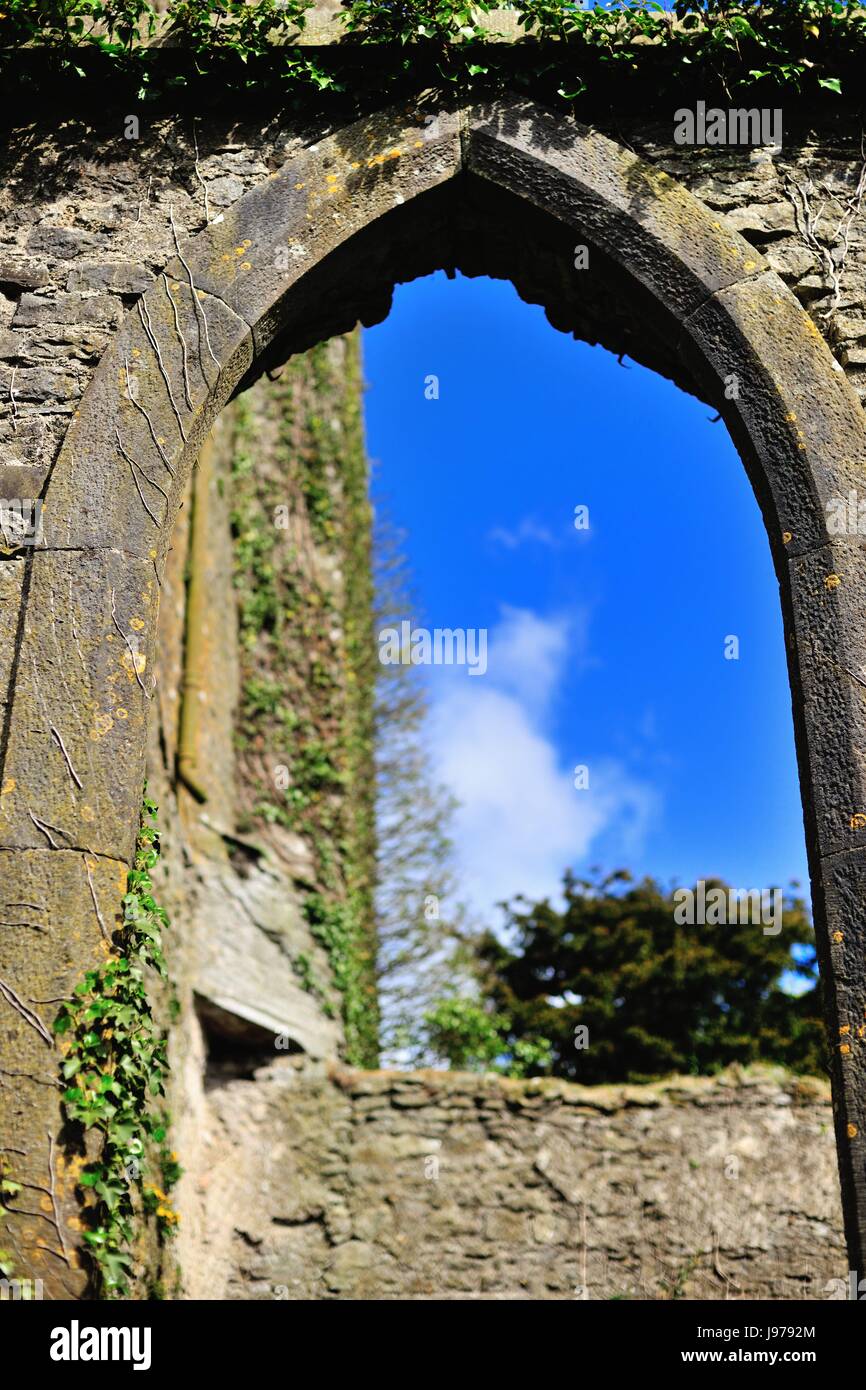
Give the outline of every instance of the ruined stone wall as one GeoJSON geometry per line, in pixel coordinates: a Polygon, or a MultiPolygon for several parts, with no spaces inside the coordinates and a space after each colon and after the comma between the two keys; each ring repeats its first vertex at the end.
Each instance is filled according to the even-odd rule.
{"type": "Polygon", "coordinates": [[[518,1299],[707,1298],[811,1299],[843,1296],[846,1268],[828,1087],[766,1068],[636,1087],[583,1087],[561,1082],[518,1082],[458,1073],[357,1072],[288,1058],[213,1090],[203,1176],[185,1192],[189,1223],[180,1240],[186,1296],[202,1299],[518,1299]]]}
{"type": "MultiPolygon", "coordinates": [[[[321,771],[306,730],[305,810],[313,807],[311,834],[301,834],[272,814],[271,787],[276,764],[291,763],[289,728],[267,671],[245,670],[242,620],[235,621],[237,555],[232,522],[231,472],[240,410],[251,408],[259,447],[253,461],[266,485],[258,499],[262,520],[279,495],[278,476],[270,472],[269,432],[275,428],[255,381],[263,370],[278,371],[287,355],[311,344],[265,337],[264,354],[251,362],[238,402],[225,412],[197,468],[173,533],[173,548],[162,583],[157,667],[161,681],[139,699],[136,665],[125,671],[136,719],[130,719],[126,754],[143,722],[144,698],[152,693],[148,711],[152,791],[163,806],[167,875],[164,884],[177,939],[175,965],[182,1015],[175,1031],[176,1085],[172,1103],[179,1121],[180,1160],[188,1167],[179,1202],[187,1231],[198,1234],[186,1249],[190,1288],[291,1287],[305,1258],[321,1274],[308,1286],[325,1296],[377,1288],[386,1297],[400,1286],[431,1295],[430,1282],[463,1294],[539,1290],[542,1278],[537,1266],[551,1267],[551,1295],[573,1296],[573,1253],[577,1248],[630,1254],[629,1279],[677,1289],[693,1259],[727,1291],[731,1275],[711,1231],[724,1224],[732,1191],[743,1192],[742,1223],[725,1235],[727,1255],[745,1261],[742,1288],[766,1290],[780,1286],[789,1297],[823,1264],[799,1235],[772,1275],[760,1243],[753,1257],[747,1221],[757,1221],[761,1201],[788,1231],[811,1211],[813,1188],[767,1178],[759,1199],[727,1179],[712,1200],[704,1191],[684,1242],[666,1234],[660,1248],[664,1275],[653,1272],[649,1218],[642,1218],[641,1236],[611,1226],[604,1242],[588,1245],[594,1221],[609,1214],[617,1187],[609,1175],[593,1197],[558,1196],[539,1168],[528,1125],[518,1126],[508,1161],[514,1178],[512,1197],[472,1158],[472,1145],[506,1144],[502,1136],[516,1114],[539,1121],[552,1144],[561,1126],[578,1158],[581,1142],[602,1162],[621,1130],[598,1120],[598,1105],[529,1098],[514,1109],[512,1093],[467,1081],[473,1119],[463,1136],[470,1148],[461,1192],[451,1191],[457,1214],[428,1227],[436,1237],[429,1252],[408,1248],[425,1228],[412,1218],[447,1201],[442,1169],[438,1182],[416,1172],[422,1157],[436,1158],[436,1147],[399,1156],[399,1147],[444,1137],[457,1158],[462,1140],[451,1115],[467,1111],[461,1082],[373,1079],[346,1083],[348,1089],[296,1071],[286,1058],[272,1062],[275,1035],[314,1057],[334,1058],[346,1042],[332,961],[321,950],[303,913],[311,892],[325,907],[360,907],[370,886],[338,852],[334,881],[312,860],[313,831],[329,830],[320,813],[333,806],[340,777],[345,785],[346,765],[321,771]],[[305,1153],[313,1167],[290,1170],[297,1128],[309,1110],[312,1129],[305,1153]],[[425,1184],[402,1205],[400,1182],[383,1208],[375,1186],[403,1180],[425,1184]],[[296,1190],[323,1183],[320,1214],[309,1215],[296,1190]],[[354,1151],[354,1137],[378,1135],[387,1160],[354,1151]],[[543,1196],[538,1228],[565,1234],[538,1240],[529,1217],[533,1191],[543,1196]],[[288,1168],[266,1179],[281,1200],[264,1200],[261,1174],[283,1155],[288,1168]],[[243,709],[248,676],[271,682],[243,709]],[[415,1132],[403,1112],[423,1110],[431,1132],[415,1132]],[[459,1215],[463,1198],[494,1184],[468,1215],[459,1215]],[[212,1250],[210,1273],[196,1273],[198,1248],[212,1250]],[[333,1149],[321,1112],[346,1148],[333,1149]],[[294,1107],[282,1111],[273,1097],[287,1096],[294,1107]],[[233,1213],[248,1212],[238,1236],[233,1213]],[[228,757],[239,732],[248,742],[228,757]],[[800,1270],[800,1276],[778,1272],[780,1265],[800,1270]]],[[[0,497],[41,497],[84,392],[119,324],[138,324],[142,294],[156,284],[166,314],[177,311],[164,270],[178,247],[209,223],[233,284],[252,268],[245,259],[251,241],[221,239],[220,220],[234,227],[230,208],[253,189],[267,190],[268,181],[304,151],[314,150],[328,123],[287,116],[284,112],[246,115],[243,121],[211,112],[195,123],[187,115],[142,119],[138,139],[124,138],[125,116],[112,111],[97,119],[46,117],[11,131],[0,156],[0,497]]],[[[462,169],[438,202],[437,189],[418,213],[408,203],[440,155],[427,155],[420,105],[410,150],[393,149],[393,122],[373,120],[340,159],[365,172],[380,216],[396,209],[392,243],[372,224],[304,288],[317,311],[305,317],[314,342],[387,312],[389,284],[407,263],[415,274],[429,250],[431,265],[461,265],[468,273],[511,273],[528,299],[534,295],[543,257],[554,260],[564,284],[561,300],[546,290],[553,324],[621,351],[675,378],[686,389],[699,390],[673,344],[629,304],[604,292],[604,273],[577,283],[561,246],[538,245],[530,234],[541,227],[527,212],[526,237],[490,214],[503,190],[491,190],[487,221],[493,230],[480,247],[473,240],[472,200],[482,180],[462,169]],[[426,207],[435,231],[424,236],[420,260],[405,254],[426,207]],[[449,221],[458,189],[466,194],[466,218],[449,221]],[[409,193],[393,195],[391,173],[409,193]]],[[[835,128],[789,131],[780,155],[731,148],[689,150],[673,146],[669,122],[599,123],[620,144],[671,174],[719,214],[718,239],[736,257],[747,258],[748,244],[727,245],[726,229],[738,230],[766,255],[811,314],[816,333],[831,346],[838,372],[851,380],[862,400],[866,373],[866,246],[860,204],[862,165],[859,133],[835,128]]],[[[62,628],[74,595],[84,594],[85,640],[96,651],[116,640],[106,608],[102,564],[147,594],[148,616],[162,576],[140,555],[133,566],[108,531],[131,484],[111,439],[86,439],[80,457],[70,447],[64,486],[71,488],[84,465],[105,482],[104,494],[78,497],[75,537],[53,541],[48,566],[29,562],[4,540],[0,547],[0,705],[5,713],[1,757],[9,748],[10,726],[5,717],[19,653],[27,645],[59,651],[69,634],[62,628]],[[20,599],[30,571],[43,609],[63,583],[58,619],[38,635],[22,621],[20,599]]],[[[4,898],[8,910],[32,896],[48,855],[67,876],[52,886],[46,921],[35,926],[8,915],[1,925],[4,978],[14,981],[17,997],[32,1000],[67,998],[86,966],[103,955],[98,903],[113,922],[125,881],[126,841],[103,835],[92,886],[84,875],[81,846],[61,848],[53,836],[73,833],[28,821],[20,785],[14,814],[24,819],[2,857],[33,877],[4,898]],[[65,934],[60,947],[47,926],[62,921],[65,934]]],[[[355,591],[344,575],[345,544],[336,520],[314,532],[321,495],[295,475],[287,495],[305,622],[298,624],[309,660],[296,693],[329,687],[336,703],[320,725],[321,748],[331,744],[344,723],[338,707],[346,691],[346,653],[358,650],[344,599],[355,591]],[[313,621],[309,600],[312,592],[320,615],[313,621]]],[[[59,1124],[59,1105],[44,1119],[56,1060],[21,1011],[0,1001],[0,1036],[24,1079],[0,1082],[11,1132],[25,1156],[18,1175],[45,1188],[50,1139],[46,1124],[59,1124]]],[[[27,768],[32,810],[47,812],[40,797],[52,777],[75,799],[62,745],[52,741],[47,722],[55,705],[40,714],[40,730],[56,762],[27,768]]],[[[772,1137],[771,1121],[817,1136],[802,1117],[816,1111],[765,1097],[742,1110],[756,1123],[765,1153],[772,1137]]],[[[119,759],[111,787],[93,775],[87,792],[115,807],[133,805],[139,794],[119,759]]],[[[329,179],[338,177],[316,169],[316,187],[297,199],[319,231],[331,215],[329,179]]],[[[83,692],[71,701],[59,657],[41,694],[65,707],[84,709],[91,679],[82,654],[83,692]]],[[[356,525],[361,500],[324,473],[324,493],[342,527],[356,525]]],[[[225,321],[236,332],[246,323],[215,294],[208,295],[212,323],[225,321]]],[[[58,1169],[57,1197],[64,1211],[75,1211],[75,1175],[58,1169]]],[[[691,1173],[690,1160],[701,1163],[696,1121],[671,1191],[691,1173]]],[[[838,799],[852,833],[864,818],[840,777],[838,799]]],[[[709,1092],[686,1112],[700,1117],[718,1105],[721,1114],[728,1091],[709,1092]]],[[[358,984],[359,963],[340,962],[340,983],[358,984]]],[[[28,1251],[41,1248],[38,1216],[21,1242],[28,1251]]],[[[826,1129],[828,1183],[833,1159],[826,1099],[819,1103],[826,1129]]],[[[832,1224],[830,1207],[807,1217],[807,1230],[832,1224]]],[[[656,1114],[655,1104],[623,1111],[623,1123],[656,1114]]],[[[131,494],[138,541],[152,534],[131,494]]],[[[352,736],[354,767],[359,768],[365,731],[356,727],[352,736]]],[[[89,752],[83,723],[65,734],[89,752]]],[[[351,834],[358,848],[369,829],[353,824],[351,834]]],[[[287,591],[276,604],[299,618],[287,591]]],[[[15,777],[0,782],[0,796],[15,793],[15,777]]],[[[749,1144],[746,1121],[731,1142],[749,1144]]],[[[62,1270],[62,1289],[82,1281],[62,1270]]],[[[630,1130],[622,1142],[642,1152],[630,1130]]],[[[344,218],[352,185],[342,187],[344,218]]],[[[166,402],[166,432],[176,426],[166,402]]],[[[636,1211],[645,1198],[634,1181],[636,1211]]],[[[633,1292],[629,1282],[608,1287],[633,1292]]]]}
{"type": "MultiPolygon", "coordinates": [[[[344,834],[348,802],[372,815],[372,785],[338,735],[353,718],[367,718],[371,692],[347,647],[351,620],[349,584],[369,626],[364,577],[352,573],[352,552],[367,571],[366,501],[347,507],[347,478],[366,492],[366,465],[360,428],[357,339],[338,339],[294,361],[280,383],[262,379],[222,413],[194,471],[174,535],[161,596],[156,717],[151,722],[148,776],[152,793],[163,809],[164,861],[160,882],[174,925],[172,954],[187,982],[189,997],[210,1030],[241,1048],[273,1048],[277,1037],[315,1057],[336,1057],[343,1050],[342,1001],[327,952],[315,938],[304,912],[309,895],[346,897],[353,840],[344,834]],[[316,849],[326,835],[341,835],[342,875],[328,875],[316,849]]],[[[356,871],[371,876],[370,855],[356,871]]]]}
{"type": "Polygon", "coordinates": [[[679,147],[672,151],[663,131],[657,128],[636,139],[635,148],[690,189],[704,203],[724,216],[725,222],[761,250],[771,268],[789,285],[830,345],[837,360],[863,401],[866,395],[866,224],[862,205],[866,174],[859,133],[852,131],[847,138],[840,130],[790,130],[780,157],[770,158],[762,151],[679,147]]]}
{"type": "MultiPolygon", "coordinates": [[[[369,661],[358,661],[352,624],[361,622],[369,654],[367,468],[360,426],[358,340],[339,338],[295,360],[277,382],[262,379],[222,413],[194,471],[175,532],[161,593],[157,709],[150,731],[148,785],[161,810],[164,851],[156,882],[172,921],[166,947],[177,1010],[171,1024],[171,1140],[185,1171],[178,1202],[187,1248],[197,1216],[186,1195],[207,1179],[215,1094],[276,1056],[303,1051],[310,1058],[358,1057],[357,1028],[343,1026],[347,1003],[357,1007],[362,977],[347,975],[371,929],[368,898],[356,890],[373,876],[370,845],[351,832],[358,817],[372,821],[372,792],[363,737],[370,708],[369,661]],[[338,910],[352,927],[349,961],[326,948],[310,920],[310,902],[338,910]]],[[[277,1127],[266,1137],[269,1148],[285,1142],[277,1127]]],[[[375,1002],[364,1011],[375,1031],[375,1002]]]]}
{"type": "MultiPolygon", "coordinates": [[[[70,420],[113,329],[172,258],[175,248],[170,218],[182,239],[201,229],[300,150],[328,133],[323,120],[315,128],[277,114],[254,121],[176,118],[142,119],[139,139],[126,140],[120,114],[92,123],[78,120],[35,122],[8,132],[0,166],[0,467],[20,464],[35,470],[28,480],[32,495],[38,495],[70,420]]],[[[862,397],[866,392],[866,249],[860,203],[863,160],[857,131],[792,129],[779,156],[733,147],[691,148],[673,145],[671,122],[599,122],[599,128],[676,178],[767,254],[770,263],[801,299],[862,397]]],[[[607,303],[604,322],[586,325],[608,345],[646,356],[639,324],[617,321],[616,307],[607,303]]],[[[2,481],[4,496],[17,496],[18,474],[2,481]]],[[[532,246],[526,247],[527,273],[531,274],[532,246]]]]}
{"type": "MultiPolygon", "coordinates": [[[[372,781],[367,768],[371,693],[370,586],[367,464],[363,446],[358,338],[337,338],[294,360],[278,380],[260,379],[221,413],[192,473],[174,530],[161,590],[153,704],[148,731],[147,790],[159,806],[162,856],[154,875],[156,895],[171,919],[164,941],[170,981],[148,981],[160,1026],[170,1030],[169,1139],[186,1173],[177,1207],[187,1228],[185,1189],[203,1179],[207,1159],[203,1146],[212,1124],[210,1090],[273,1057],[300,1051],[315,1059],[351,1055],[343,1022],[347,983],[356,1006],[365,981],[355,959],[361,949],[369,963],[371,844],[356,830],[359,817],[372,822],[372,781]],[[306,909],[311,900],[350,914],[352,970],[317,938],[306,909]]],[[[141,1229],[134,1247],[132,1296],[173,1296],[179,1285],[172,1247],[161,1248],[141,1229]]],[[[22,1142],[27,1091],[15,1046],[2,1046],[0,1086],[19,1125],[15,1135],[15,1179],[37,1179],[22,1142]]],[[[5,1214],[4,1249],[45,1234],[24,1215],[27,1204],[12,1201],[5,1214]]],[[[81,1163],[59,1152],[54,1160],[58,1190],[68,1192],[81,1163]]],[[[0,564],[0,581],[26,562],[16,558],[0,564]]],[[[28,1266],[41,1276],[45,1257],[37,1249],[28,1266]]],[[[375,1001],[365,1010],[369,1028],[376,1027],[375,1001]]],[[[58,1086],[46,1067],[37,1084],[58,1086]]],[[[10,1019],[2,1017],[0,1039],[7,1041],[10,1019]]],[[[0,1147],[14,1136],[3,1128],[0,1147]]]]}

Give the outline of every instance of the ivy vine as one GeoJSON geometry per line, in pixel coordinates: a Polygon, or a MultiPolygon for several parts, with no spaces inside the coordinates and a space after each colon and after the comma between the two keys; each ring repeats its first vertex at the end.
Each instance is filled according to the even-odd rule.
{"type": "Polygon", "coordinates": [[[586,9],[574,0],[515,0],[506,8],[481,0],[344,0],[337,17],[343,32],[340,42],[298,47],[314,5],[311,0],[172,0],[165,13],[157,13],[151,0],[4,0],[0,23],[0,61],[12,80],[36,82],[36,72],[23,61],[22,49],[51,63],[69,77],[90,78],[100,64],[135,82],[139,99],[215,78],[214,87],[256,90],[272,85],[310,100],[311,92],[362,100],[365,90],[381,93],[383,82],[410,83],[426,76],[469,90],[505,84],[539,90],[548,99],[575,102],[586,94],[621,96],[636,87],[659,95],[697,85],[730,95],[757,85],[776,93],[858,95],[866,46],[866,7],[858,0],[678,0],[668,9],[654,0],[620,0],[586,9]],[[495,45],[497,18],[510,10],[520,31],[515,42],[495,45]],[[369,44],[380,49],[371,65],[369,44]]]}
{"type": "Polygon", "coordinates": [[[136,1214],[141,1210],[154,1217],[160,1240],[170,1237],[178,1221],[167,1193],[181,1174],[176,1155],[169,1149],[167,1135],[168,1116],[156,1103],[163,1095],[167,1070],[166,1035],[155,1024],[147,987],[148,971],[167,977],[160,936],[169,919],[154,897],[151,873],[158,861],[160,850],[155,803],[144,793],[134,859],[123,900],[123,921],[114,938],[114,950],[103,966],[87,971],[52,1023],[62,1053],[63,1103],[67,1119],[101,1135],[100,1157],[84,1167],[78,1179],[85,1201],[86,1227],[82,1236],[97,1273],[100,1293],[107,1298],[129,1293],[136,1214]],[[158,1168],[161,1186],[144,1180],[149,1165],[158,1168]]]}
{"type": "MultiPolygon", "coordinates": [[[[301,834],[313,853],[316,887],[302,892],[302,907],[312,935],[326,952],[340,999],[347,1061],[363,1066],[377,1065],[377,1023],[372,885],[373,873],[372,654],[369,531],[360,521],[368,516],[367,468],[360,414],[360,369],[356,339],[350,339],[343,368],[334,368],[325,343],[290,361],[268,392],[268,411],[274,413],[274,470],[254,466],[257,428],[249,400],[242,397],[232,406],[234,426],[231,474],[231,516],[242,675],[237,736],[241,776],[249,795],[249,830],[259,821],[301,834]],[[312,540],[337,556],[343,580],[338,594],[274,521],[287,497],[305,520],[312,540]],[[262,755],[287,771],[283,783],[262,775],[262,755]]],[[[308,955],[302,952],[292,962],[299,980],[331,1015],[331,1007],[308,955]]]]}

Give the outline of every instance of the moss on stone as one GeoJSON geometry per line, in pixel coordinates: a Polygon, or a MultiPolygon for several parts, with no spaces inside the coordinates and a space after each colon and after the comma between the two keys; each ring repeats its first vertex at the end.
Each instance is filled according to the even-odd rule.
{"type": "MultiPolygon", "coordinates": [[[[353,335],[290,360],[279,379],[235,402],[231,508],[241,659],[241,697],[237,733],[243,824],[264,831],[271,825],[301,835],[313,848],[317,883],[307,887],[304,909],[312,934],[326,950],[342,1000],[346,1058],[358,1065],[375,1065],[378,1033],[373,912],[374,829],[372,588],[367,464],[361,416],[359,339],[353,335]],[[256,427],[264,410],[277,436],[268,468],[256,452],[256,427]]],[[[300,979],[311,982],[301,959],[295,964],[300,979]]]]}

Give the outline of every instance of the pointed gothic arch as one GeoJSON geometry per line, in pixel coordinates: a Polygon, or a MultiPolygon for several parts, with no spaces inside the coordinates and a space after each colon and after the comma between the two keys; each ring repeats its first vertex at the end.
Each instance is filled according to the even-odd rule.
{"type": "MultiPolygon", "coordinates": [[[[524,297],[543,304],[553,326],[597,339],[666,373],[722,412],[761,505],[780,585],[818,946],[831,1044],[837,1141],[851,1266],[866,1267],[866,1056],[853,1042],[866,1021],[866,587],[859,539],[828,535],[826,506],[866,478],[866,424],[859,401],[808,315],[755,249],[674,179],[607,137],[514,98],[475,109],[384,110],[307,147],[178,249],[165,271],[127,312],[85,393],[49,478],[45,495],[44,545],[27,561],[2,745],[0,866],[11,899],[29,901],[35,883],[58,924],[72,895],[90,894],[108,921],[118,909],[137,827],[161,574],[186,478],[220,408],[257,373],[326,337],[385,316],[394,283],[442,268],[511,277],[524,297]],[[592,275],[576,270],[575,246],[587,246],[592,275]]],[[[98,914],[50,949],[86,965],[101,954],[98,914]]],[[[57,1127],[57,1097],[37,1087],[7,1104],[42,1108],[45,1131],[57,1127]]],[[[14,1014],[15,1046],[44,1070],[39,1031],[14,1014]]]]}

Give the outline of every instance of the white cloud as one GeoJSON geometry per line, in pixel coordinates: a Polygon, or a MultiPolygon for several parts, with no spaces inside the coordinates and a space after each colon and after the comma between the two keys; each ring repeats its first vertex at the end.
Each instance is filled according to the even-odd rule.
{"type": "Polygon", "coordinates": [[[488,534],[488,540],[509,550],[514,550],[526,543],[535,543],[554,548],[560,543],[549,529],[531,517],[524,517],[514,529],[500,526],[494,527],[488,534]]]}
{"type": "Polygon", "coordinates": [[[583,610],[572,616],[561,615],[551,619],[544,619],[527,610],[502,606],[502,620],[490,636],[488,662],[489,683],[503,691],[507,691],[538,714],[546,708],[560,679],[570,643],[583,655],[587,617],[583,610]]]}
{"type": "Polygon", "coordinates": [[[489,671],[484,678],[468,682],[465,674],[438,668],[433,685],[432,755],[437,774],[459,800],[454,839],[458,847],[461,897],[489,922],[498,920],[492,905],[521,893],[532,899],[546,896],[558,901],[562,870],[585,859],[600,833],[614,831],[617,848],[624,856],[637,850],[657,801],[651,788],[632,777],[623,765],[614,760],[591,762],[589,790],[574,789],[572,766],[563,766],[554,743],[544,730],[544,716],[562,678],[566,662],[585,655],[586,614],[545,619],[526,610],[504,609],[502,623],[491,633],[489,671]]]}

